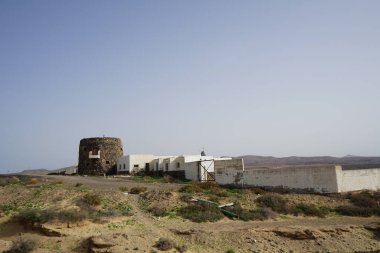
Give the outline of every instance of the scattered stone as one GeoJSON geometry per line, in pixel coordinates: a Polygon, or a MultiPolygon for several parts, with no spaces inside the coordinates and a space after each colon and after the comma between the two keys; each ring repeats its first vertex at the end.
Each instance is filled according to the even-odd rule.
{"type": "Polygon", "coordinates": [[[274,230],[273,232],[277,235],[284,237],[290,238],[296,240],[312,240],[316,239],[316,237],[312,231],[308,229],[299,231],[279,230],[274,230]]]}
{"type": "Polygon", "coordinates": [[[171,229],[169,230],[175,234],[180,235],[189,235],[197,233],[195,232],[197,231],[193,229],[182,231],[175,229],[171,229]]]}
{"type": "Polygon", "coordinates": [[[101,248],[108,248],[113,246],[115,245],[111,242],[114,241],[106,240],[110,238],[104,238],[106,237],[99,235],[101,236],[94,236],[90,237],[89,242],[90,240],[90,247],[101,248]]]}
{"type": "Polygon", "coordinates": [[[33,226],[33,230],[36,230],[41,233],[49,237],[59,237],[66,236],[59,231],[58,230],[46,227],[45,225],[39,224],[40,225],[35,225],[33,226]]]}

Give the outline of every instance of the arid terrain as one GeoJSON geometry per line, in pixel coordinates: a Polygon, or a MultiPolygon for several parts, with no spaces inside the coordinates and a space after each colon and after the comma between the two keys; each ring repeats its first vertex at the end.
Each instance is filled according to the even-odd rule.
{"type": "Polygon", "coordinates": [[[92,252],[199,252],[380,252],[379,192],[366,192],[351,194],[336,194],[324,195],[287,193],[289,192],[272,193],[259,189],[242,189],[224,188],[208,183],[202,185],[188,182],[176,182],[169,178],[134,177],[113,178],[69,176],[34,176],[17,175],[0,177],[0,252],[75,252],[79,253],[92,252]],[[220,204],[234,203],[234,206],[224,208],[225,212],[221,212],[217,205],[203,201],[194,202],[194,199],[208,200],[220,204]]]}

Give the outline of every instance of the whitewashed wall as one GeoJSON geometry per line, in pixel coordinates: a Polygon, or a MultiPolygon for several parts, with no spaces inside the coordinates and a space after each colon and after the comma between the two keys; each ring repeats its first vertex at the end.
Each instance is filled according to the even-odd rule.
{"type": "Polygon", "coordinates": [[[229,168],[218,168],[216,171],[216,181],[220,184],[232,184],[248,186],[279,187],[298,189],[304,189],[313,190],[317,192],[337,192],[338,190],[335,166],[331,165],[332,166],[294,166],[274,168],[259,168],[244,170],[229,168]]]}
{"type": "Polygon", "coordinates": [[[364,169],[352,170],[342,170],[341,166],[337,166],[337,172],[338,186],[339,192],[343,192],[361,190],[365,189],[370,190],[380,190],[380,168],[364,169]]]}
{"type": "Polygon", "coordinates": [[[144,170],[147,162],[149,165],[154,158],[154,155],[148,154],[132,154],[134,155],[129,155],[121,157],[118,161],[117,165],[117,169],[119,173],[123,172],[127,172],[131,173],[136,172],[140,170],[144,170]],[[135,167],[136,164],[139,167],[135,167]],[[124,166],[125,164],[125,168],[124,170],[124,166]]]}
{"type": "Polygon", "coordinates": [[[324,193],[344,192],[368,189],[369,190],[380,190],[380,168],[368,169],[346,170],[342,170],[341,166],[329,165],[323,166],[289,166],[274,168],[255,168],[244,170],[237,168],[216,166],[216,180],[218,184],[225,185],[254,186],[265,187],[281,187],[293,189],[301,189],[324,193]]]}

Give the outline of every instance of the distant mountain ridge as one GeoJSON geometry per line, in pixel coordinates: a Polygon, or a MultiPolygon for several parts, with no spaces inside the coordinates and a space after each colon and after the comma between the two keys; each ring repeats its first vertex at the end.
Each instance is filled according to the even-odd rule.
{"type": "Polygon", "coordinates": [[[255,166],[268,165],[266,166],[273,165],[271,166],[280,165],[301,165],[324,164],[332,164],[349,165],[372,164],[380,164],[380,157],[366,157],[349,155],[342,157],[323,156],[307,157],[301,157],[295,156],[276,158],[278,157],[268,156],[247,155],[243,156],[239,156],[238,158],[243,158],[245,166],[255,166]]]}
{"type": "Polygon", "coordinates": [[[73,166],[70,166],[58,169],[51,170],[45,169],[37,169],[25,170],[21,172],[15,174],[32,175],[46,175],[50,173],[60,173],[65,171],[66,172],[69,174],[73,173],[73,170],[78,167],[75,165],[71,165],[73,166]]]}

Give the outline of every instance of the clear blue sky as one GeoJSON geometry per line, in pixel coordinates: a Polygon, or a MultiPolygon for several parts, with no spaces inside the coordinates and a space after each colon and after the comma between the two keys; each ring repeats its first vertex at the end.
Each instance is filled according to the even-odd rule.
{"type": "Polygon", "coordinates": [[[0,113],[1,120],[0,172],[39,168],[53,169],[76,164],[80,138],[106,135],[122,138],[126,153],[185,154],[199,153],[204,146],[207,153],[215,155],[242,155],[249,154],[283,156],[294,155],[306,156],[323,155],[343,156],[349,154],[374,156],[380,153],[380,1],[168,1],[55,1],[48,0],[26,1],[1,0],[0,5],[0,113]]]}

